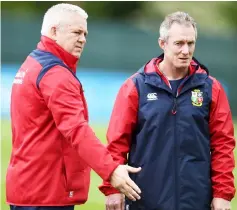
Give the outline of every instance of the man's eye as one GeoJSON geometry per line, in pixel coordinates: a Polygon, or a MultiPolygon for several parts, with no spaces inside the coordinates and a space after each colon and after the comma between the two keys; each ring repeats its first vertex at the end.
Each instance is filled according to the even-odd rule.
{"type": "Polygon", "coordinates": [[[80,34],[80,32],[73,32],[76,34],[80,34]]]}

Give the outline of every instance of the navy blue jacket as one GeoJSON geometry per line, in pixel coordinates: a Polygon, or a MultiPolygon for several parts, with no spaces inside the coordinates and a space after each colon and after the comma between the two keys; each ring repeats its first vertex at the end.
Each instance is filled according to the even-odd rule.
{"type": "MultiPolygon", "coordinates": [[[[230,200],[235,193],[232,170],[234,166],[233,151],[234,146],[233,127],[229,105],[224,91],[219,82],[210,76],[204,66],[193,60],[190,66],[189,74],[181,83],[176,94],[172,93],[169,82],[160,72],[156,64],[161,61],[163,57],[159,57],[152,60],[126,81],[120,90],[116,100],[108,131],[109,150],[112,154],[115,160],[137,167],[142,167],[141,173],[129,175],[142,190],[141,200],[134,202],[127,201],[126,206],[131,210],[135,209],[154,210],[210,210],[210,206],[213,196],[230,200]],[[223,183],[228,183],[228,187],[223,183]]],[[[107,195],[115,192],[107,182],[99,188],[107,195]]]]}

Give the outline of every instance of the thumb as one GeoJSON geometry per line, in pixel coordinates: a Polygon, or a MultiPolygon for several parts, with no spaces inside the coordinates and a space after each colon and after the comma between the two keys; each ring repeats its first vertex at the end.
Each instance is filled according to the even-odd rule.
{"type": "Polygon", "coordinates": [[[128,166],[127,164],[127,168],[126,166],[128,172],[133,173],[139,173],[137,172],[141,171],[141,167],[136,168],[134,167],[128,166]]]}
{"type": "Polygon", "coordinates": [[[212,200],[211,205],[211,210],[215,210],[214,203],[212,200]]]}

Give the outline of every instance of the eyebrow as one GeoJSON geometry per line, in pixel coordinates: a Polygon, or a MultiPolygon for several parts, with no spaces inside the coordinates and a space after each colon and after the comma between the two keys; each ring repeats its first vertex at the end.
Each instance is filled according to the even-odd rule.
{"type": "Polygon", "coordinates": [[[88,31],[85,31],[83,29],[81,28],[77,29],[74,29],[74,31],[79,31],[79,32],[83,31],[85,32],[83,33],[87,33],[85,34],[88,35],[88,31]]]}
{"type": "Polygon", "coordinates": [[[193,42],[191,43],[195,43],[195,40],[176,40],[175,39],[174,43],[179,42],[186,42],[187,41],[188,43],[193,42]]]}

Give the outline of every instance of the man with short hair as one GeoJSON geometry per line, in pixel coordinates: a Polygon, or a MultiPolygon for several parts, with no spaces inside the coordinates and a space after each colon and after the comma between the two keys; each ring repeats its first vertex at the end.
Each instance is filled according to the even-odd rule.
{"type": "Polygon", "coordinates": [[[197,35],[196,22],[185,12],[176,12],[167,16],[160,27],[159,45],[164,52],[161,56],[151,59],[135,74],[125,81],[118,93],[112,114],[107,134],[109,144],[108,148],[114,159],[122,164],[128,164],[135,167],[142,166],[142,171],[138,174],[131,174],[130,176],[142,190],[141,200],[132,203],[128,198],[124,202],[124,197],[106,181],[99,189],[106,195],[106,210],[113,210],[230,210],[230,202],[235,193],[233,170],[235,165],[233,151],[235,146],[234,131],[231,113],[227,98],[222,86],[217,80],[209,75],[208,70],[193,57],[197,35]]]}
{"type": "Polygon", "coordinates": [[[7,172],[6,183],[6,190],[7,202],[12,210],[73,210],[75,204],[83,204],[87,201],[90,179],[90,168],[94,169],[101,178],[109,182],[132,200],[140,199],[140,188],[128,177],[128,172],[137,173],[141,168],[134,168],[114,162],[106,147],[98,140],[88,124],[88,112],[82,86],[76,75],[76,67],[86,42],[87,30],[87,13],[79,7],[71,4],[57,4],[49,9],[45,14],[41,30],[42,36],[36,50],[32,51],[20,68],[15,77],[12,89],[11,102],[12,148],[11,158],[7,172]]]}

